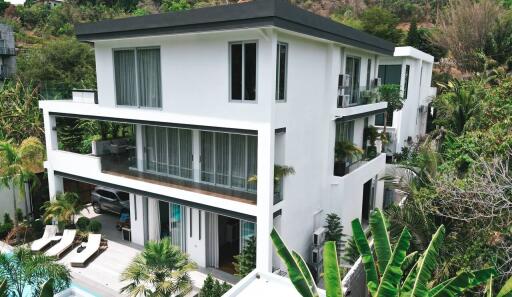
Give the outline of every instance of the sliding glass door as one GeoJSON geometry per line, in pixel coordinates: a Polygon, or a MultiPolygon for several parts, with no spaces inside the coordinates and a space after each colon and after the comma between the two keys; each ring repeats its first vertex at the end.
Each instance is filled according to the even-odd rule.
{"type": "Polygon", "coordinates": [[[145,170],[156,173],[190,179],[193,177],[192,168],[192,131],[187,129],[169,128],[150,126],[144,126],[144,130],[145,170]]]}
{"type": "Polygon", "coordinates": [[[185,216],[186,214],[185,207],[179,204],[169,203],[169,226],[171,243],[176,246],[180,247],[182,251],[186,252],[186,221],[185,216]]]}
{"type": "Polygon", "coordinates": [[[248,182],[249,178],[257,174],[257,137],[253,136],[203,131],[201,133],[201,181],[223,186],[249,191],[256,191],[256,183],[248,182]]]}

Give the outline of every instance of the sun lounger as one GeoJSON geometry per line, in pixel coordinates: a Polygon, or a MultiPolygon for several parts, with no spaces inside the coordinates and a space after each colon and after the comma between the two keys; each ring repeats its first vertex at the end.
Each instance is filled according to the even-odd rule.
{"type": "Polygon", "coordinates": [[[75,252],[71,261],[70,262],[71,266],[76,267],[84,267],[87,260],[91,258],[94,254],[98,252],[100,248],[101,238],[101,234],[89,234],[88,236],[88,240],[86,246],[86,248],[79,253],[75,252]]]}
{"type": "Polygon", "coordinates": [[[59,228],[55,225],[46,225],[45,228],[43,236],[39,239],[36,240],[32,242],[31,246],[31,250],[34,251],[40,251],[47,246],[53,241],[56,234],[59,228]]]}
{"type": "Polygon", "coordinates": [[[58,258],[59,258],[61,254],[71,247],[74,241],[76,234],[76,230],[72,229],[65,229],[62,237],[59,243],[58,243],[52,247],[47,251],[46,250],[46,255],[50,256],[54,256],[58,258]]]}

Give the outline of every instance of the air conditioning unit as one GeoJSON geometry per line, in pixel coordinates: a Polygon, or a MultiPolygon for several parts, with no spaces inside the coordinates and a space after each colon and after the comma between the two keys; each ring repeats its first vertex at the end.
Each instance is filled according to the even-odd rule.
{"type": "Polygon", "coordinates": [[[373,87],[379,87],[382,85],[382,81],[381,78],[374,78],[373,83],[373,87]]]}
{"type": "Polygon", "coordinates": [[[350,86],[350,84],[351,76],[347,74],[340,74],[338,78],[338,88],[346,88],[350,86]]]}
{"type": "Polygon", "coordinates": [[[321,227],[317,229],[316,229],[313,234],[313,245],[314,247],[323,246],[324,242],[325,242],[325,238],[327,230],[325,227],[321,227]]]}
{"type": "Polygon", "coordinates": [[[311,254],[311,263],[316,264],[314,265],[322,264],[323,262],[323,246],[313,247],[311,254]]]}
{"type": "Polygon", "coordinates": [[[347,94],[349,95],[343,95],[342,98],[342,107],[348,107],[351,103],[351,95],[347,94]]]}

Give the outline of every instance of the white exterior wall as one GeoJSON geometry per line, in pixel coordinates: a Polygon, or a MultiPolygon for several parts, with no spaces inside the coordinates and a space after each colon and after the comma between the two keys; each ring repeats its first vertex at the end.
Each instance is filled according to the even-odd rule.
{"type": "Polygon", "coordinates": [[[403,107],[400,111],[395,111],[393,117],[393,125],[388,131],[396,134],[396,146],[394,152],[400,152],[402,148],[407,145],[407,139],[410,137],[413,141],[417,141],[417,138],[426,134],[427,107],[436,93],[436,89],[431,87],[433,61],[433,57],[418,50],[411,47],[401,47],[395,49],[395,57],[386,57],[381,59],[381,64],[390,65],[402,65],[400,89],[404,90],[405,82],[405,73],[406,65],[410,65],[410,69],[408,87],[408,95],[403,107]],[[420,106],[425,106],[425,110],[420,113],[419,110],[420,106]]]}
{"type": "MultiPolygon", "coordinates": [[[[281,233],[288,245],[309,260],[312,232],[322,225],[326,214],[336,212],[342,217],[346,232],[350,234],[350,221],[361,216],[363,184],[384,170],[384,157],[380,156],[341,178],[333,177],[335,125],[335,118],[385,108],[385,102],[347,108],[336,108],[338,75],[345,72],[344,63],[346,55],[361,57],[360,86],[366,86],[367,59],[372,59],[371,80],[375,77],[377,63],[374,54],[351,48],[343,48],[336,44],[267,29],[245,29],[245,30],[104,41],[95,42],[98,84],[98,105],[57,101],[40,102],[45,114],[48,155],[47,167],[51,189],[60,187],[53,170],[99,180],[107,180],[111,183],[155,193],[257,217],[257,266],[260,271],[268,271],[279,263],[272,263],[272,248],[269,235],[274,222],[279,222],[281,233]],[[258,201],[256,206],[118,176],[102,173],[98,157],[80,155],[57,150],[55,135],[51,128],[55,120],[47,114],[50,110],[54,112],[82,114],[103,117],[140,120],[254,130],[258,131],[258,201]],[[162,109],[142,109],[126,107],[116,107],[112,52],[114,48],[160,46],[162,66],[162,109]],[[257,87],[257,103],[229,102],[229,76],[228,45],[230,41],[258,40],[257,87]],[[278,41],[288,43],[287,100],[283,103],[275,101],[276,46],[278,41]],[[293,166],[297,174],[284,178],[284,201],[273,206],[273,164],[293,166]],[[280,209],[283,214],[274,221],[272,213],[280,209]],[[275,135],[277,128],[286,128],[286,133],[275,135]]],[[[187,248],[191,258],[201,266],[205,264],[205,217],[202,213],[202,237],[198,238],[198,209],[193,209],[193,237],[187,239],[187,248]]],[[[144,240],[144,224],[132,216],[132,239],[138,243],[144,240]]],[[[364,120],[361,116],[355,123],[354,142],[361,147],[364,120]]],[[[143,211],[142,197],[131,197],[131,203],[141,202],[136,216],[143,211]]],[[[382,193],[377,193],[377,202],[382,201],[382,193]]],[[[370,125],[374,121],[370,115],[370,125]]]]}

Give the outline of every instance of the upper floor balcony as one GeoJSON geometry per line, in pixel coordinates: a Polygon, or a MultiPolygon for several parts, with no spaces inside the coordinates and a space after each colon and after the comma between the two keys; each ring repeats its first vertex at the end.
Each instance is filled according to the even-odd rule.
{"type": "Polygon", "coordinates": [[[372,104],[380,102],[380,97],[378,92],[378,88],[362,86],[363,87],[339,87],[338,95],[337,108],[346,108],[361,105],[372,104]]]}

